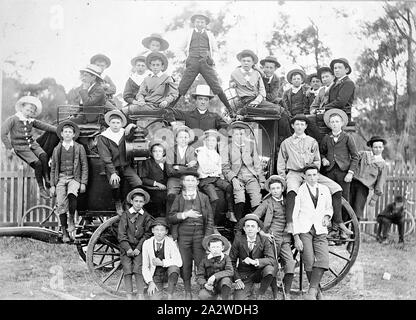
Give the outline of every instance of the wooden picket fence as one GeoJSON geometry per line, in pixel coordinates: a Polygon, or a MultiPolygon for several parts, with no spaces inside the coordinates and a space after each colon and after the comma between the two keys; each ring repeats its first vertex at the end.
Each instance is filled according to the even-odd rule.
{"type": "MultiPolygon", "coordinates": [[[[39,191],[35,178],[33,169],[18,158],[9,161],[5,156],[3,151],[0,159],[1,163],[0,170],[0,226],[15,226],[20,223],[23,215],[27,210],[34,206],[42,204],[54,207],[54,199],[47,200],[40,198],[39,191]]],[[[364,214],[368,220],[374,220],[377,213],[384,209],[387,205],[393,201],[396,195],[404,195],[408,201],[406,205],[408,210],[415,216],[416,208],[416,163],[412,163],[402,164],[390,163],[388,167],[388,174],[387,181],[384,187],[384,193],[377,203],[375,208],[367,207],[364,214]]],[[[38,211],[29,217],[29,221],[41,221],[46,218],[46,211],[38,211]]],[[[53,222],[56,217],[52,217],[53,222]]]]}

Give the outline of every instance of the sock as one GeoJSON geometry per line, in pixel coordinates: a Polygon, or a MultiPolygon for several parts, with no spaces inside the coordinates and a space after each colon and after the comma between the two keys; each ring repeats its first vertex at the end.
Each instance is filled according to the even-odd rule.
{"type": "Polygon", "coordinates": [[[189,293],[191,293],[191,281],[190,279],[188,280],[183,280],[184,284],[185,291],[189,293]]]}
{"type": "Polygon", "coordinates": [[[261,284],[258,293],[259,295],[263,295],[266,291],[269,286],[270,286],[272,281],[274,278],[272,274],[268,274],[261,280],[261,284]]]}
{"type": "Polygon", "coordinates": [[[286,273],[283,279],[283,283],[286,294],[290,294],[292,283],[294,276],[294,274],[292,273],[286,273]]]}
{"type": "Polygon", "coordinates": [[[221,288],[221,294],[222,300],[229,300],[230,298],[231,288],[229,286],[225,285],[224,284],[221,288]]]}
{"type": "Polygon", "coordinates": [[[233,189],[231,184],[229,184],[225,191],[225,197],[227,204],[227,211],[229,211],[229,212],[234,210],[233,207],[234,207],[233,194],[233,189]]]}
{"type": "Polygon", "coordinates": [[[311,280],[312,271],[305,271],[307,276],[308,281],[310,284],[311,280]]]}
{"type": "Polygon", "coordinates": [[[121,199],[120,193],[120,189],[118,188],[114,188],[116,189],[112,189],[112,196],[114,201],[120,201],[121,199]]]}
{"type": "Polygon", "coordinates": [[[179,274],[175,272],[173,273],[171,273],[168,278],[168,284],[167,293],[169,294],[173,294],[174,291],[179,277],[179,274]]]}
{"type": "Polygon", "coordinates": [[[144,280],[142,275],[137,273],[135,274],[135,278],[136,284],[137,294],[143,294],[144,292],[144,280]]]}
{"type": "Polygon", "coordinates": [[[67,214],[65,213],[61,214],[60,213],[59,217],[61,225],[62,231],[65,229],[66,230],[68,226],[67,221],[67,214]]]}
{"type": "Polygon", "coordinates": [[[343,222],[342,217],[342,191],[338,191],[332,195],[333,215],[332,220],[333,222],[338,224],[343,222]]]}
{"type": "Polygon", "coordinates": [[[318,289],[319,287],[320,282],[325,271],[325,269],[316,267],[313,267],[311,275],[310,285],[309,288],[314,288],[318,289]]]}
{"type": "Polygon", "coordinates": [[[68,194],[69,210],[69,214],[73,216],[74,216],[75,212],[77,208],[77,196],[71,193],[68,194]]]}
{"type": "Polygon", "coordinates": [[[292,219],[295,202],[296,194],[297,196],[296,192],[292,191],[291,191],[287,193],[286,202],[286,223],[292,223],[293,221],[293,219],[292,219]]]}
{"type": "Polygon", "coordinates": [[[41,161],[42,167],[42,172],[44,179],[45,177],[45,182],[46,188],[50,188],[50,178],[48,162],[48,158],[46,153],[43,153],[39,155],[39,160],[41,161]]]}
{"type": "Polygon", "coordinates": [[[133,289],[132,276],[131,274],[127,275],[125,273],[124,277],[124,281],[125,287],[127,294],[131,294],[133,293],[133,289]]]}
{"type": "Polygon", "coordinates": [[[40,189],[43,189],[44,187],[42,171],[42,164],[40,160],[38,160],[38,161],[30,163],[30,166],[34,169],[35,173],[35,177],[37,182],[40,189]]]}
{"type": "Polygon", "coordinates": [[[219,93],[218,92],[218,96],[221,102],[222,102],[229,112],[233,112],[233,110],[229,103],[227,98],[224,92],[223,91],[219,93]]]}
{"type": "Polygon", "coordinates": [[[244,211],[245,203],[243,202],[239,202],[241,203],[236,203],[234,206],[234,211],[237,221],[239,221],[244,215],[244,211]]]}

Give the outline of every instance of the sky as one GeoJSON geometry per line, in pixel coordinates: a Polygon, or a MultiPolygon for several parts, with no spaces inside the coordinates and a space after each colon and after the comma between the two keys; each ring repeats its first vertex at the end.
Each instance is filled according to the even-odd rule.
{"type": "MultiPolygon", "coordinates": [[[[197,10],[209,10],[214,16],[227,5],[225,1],[170,1],[84,0],[36,0],[0,0],[0,50],[1,66],[6,72],[10,71],[10,65],[4,62],[11,59],[16,61],[22,66],[32,63],[32,70],[23,74],[24,81],[35,83],[46,77],[53,77],[68,90],[79,85],[79,69],[87,65],[91,56],[97,53],[104,53],[111,58],[112,64],[107,73],[117,85],[117,93],[122,92],[130,71],[130,59],[143,50],[141,39],[154,32],[163,33],[166,25],[189,5],[197,10]]],[[[365,46],[372,45],[365,39],[360,39],[357,34],[363,21],[373,21],[383,14],[382,2],[336,1],[287,1],[281,5],[276,1],[235,1],[228,2],[235,16],[231,15],[228,22],[232,23],[233,27],[227,36],[227,45],[223,52],[227,58],[227,64],[217,66],[217,71],[224,84],[228,83],[230,73],[238,64],[235,55],[243,49],[253,49],[261,58],[268,54],[263,43],[271,37],[273,24],[279,11],[289,14],[291,27],[302,29],[309,24],[309,17],[316,23],[323,41],[331,50],[334,57],[345,57],[353,64],[365,46]],[[343,18],[342,13],[348,13],[348,18],[343,18]],[[236,19],[237,14],[243,18],[236,19]]],[[[172,51],[179,52],[181,40],[185,35],[185,29],[165,34],[166,39],[170,42],[172,51]]],[[[288,58],[281,55],[278,59],[283,66],[277,72],[284,75],[294,66],[288,58]]],[[[297,61],[297,65],[304,66],[310,71],[311,57],[297,61]]],[[[356,77],[353,69],[352,78],[356,77]]]]}

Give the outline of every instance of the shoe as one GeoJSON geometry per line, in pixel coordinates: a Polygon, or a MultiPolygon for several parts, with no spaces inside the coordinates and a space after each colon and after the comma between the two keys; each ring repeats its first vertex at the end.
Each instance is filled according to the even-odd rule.
{"type": "Polygon", "coordinates": [[[40,189],[39,195],[40,193],[41,198],[48,199],[50,199],[50,195],[49,194],[45,189],[46,188],[42,187],[40,189]]]}
{"type": "Polygon", "coordinates": [[[308,292],[303,296],[304,300],[317,300],[318,289],[316,288],[309,288],[308,292]]]}
{"type": "Polygon", "coordinates": [[[353,235],[354,233],[354,232],[346,227],[346,225],[342,222],[343,223],[339,223],[338,226],[341,231],[341,238],[344,233],[347,237],[345,238],[347,238],[353,235]]]}
{"type": "Polygon", "coordinates": [[[70,242],[70,238],[69,237],[68,232],[64,227],[62,231],[63,235],[62,240],[65,244],[66,243],[70,242]]]}
{"type": "Polygon", "coordinates": [[[173,295],[174,294],[167,294],[167,300],[174,300],[173,295]]]}
{"type": "Polygon", "coordinates": [[[317,293],[316,298],[318,300],[325,300],[323,295],[322,292],[321,288],[319,288],[317,293]]]}
{"type": "Polygon", "coordinates": [[[116,200],[118,201],[115,201],[115,204],[117,215],[121,216],[123,213],[123,208],[122,204],[120,200],[116,200]]]}
{"type": "Polygon", "coordinates": [[[193,297],[191,292],[186,291],[185,294],[185,298],[183,299],[188,300],[193,300],[193,297]]]}
{"type": "Polygon", "coordinates": [[[286,295],[282,297],[284,297],[284,300],[289,300],[287,301],[292,300],[291,295],[290,293],[286,293],[286,295]]]}
{"type": "Polygon", "coordinates": [[[226,215],[229,220],[230,221],[234,223],[237,223],[238,222],[235,216],[234,212],[230,211],[226,213],[226,215]]]}
{"type": "Polygon", "coordinates": [[[127,300],[133,300],[133,298],[132,294],[128,293],[127,295],[126,293],[127,300]]]}

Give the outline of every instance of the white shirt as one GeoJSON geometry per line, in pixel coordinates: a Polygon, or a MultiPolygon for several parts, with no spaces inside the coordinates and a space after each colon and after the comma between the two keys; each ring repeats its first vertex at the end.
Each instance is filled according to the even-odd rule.
{"type": "Polygon", "coordinates": [[[177,146],[177,149],[180,156],[180,158],[184,158],[185,156],[186,151],[188,146],[182,147],[181,146],[177,146]]]}
{"type": "Polygon", "coordinates": [[[215,177],[220,177],[222,170],[221,158],[217,151],[208,149],[205,145],[201,147],[197,148],[196,153],[197,151],[197,160],[199,165],[198,168],[198,173],[200,174],[200,178],[215,177]]]}
{"type": "Polygon", "coordinates": [[[141,75],[137,73],[132,73],[130,76],[131,79],[139,86],[143,83],[144,79],[151,73],[146,73],[146,72],[142,74],[141,75]]]}
{"type": "Polygon", "coordinates": [[[62,146],[67,150],[71,147],[75,146],[74,145],[74,141],[72,139],[71,142],[68,143],[64,141],[62,141],[62,146]]]}
{"type": "Polygon", "coordinates": [[[253,70],[251,67],[250,70],[246,71],[245,69],[241,68],[241,71],[244,75],[245,80],[248,81],[250,80],[250,76],[253,71],[253,70]]]}
{"type": "Polygon", "coordinates": [[[114,141],[118,146],[124,134],[125,130],[124,128],[121,128],[119,132],[114,132],[110,129],[112,128],[107,128],[106,130],[101,133],[101,135],[102,135],[113,141],[114,141]]]}
{"type": "Polygon", "coordinates": [[[293,143],[296,144],[300,142],[302,140],[306,138],[306,134],[304,132],[303,134],[299,136],[295,134],[293,134],[293,143]]]}
{"type": "Polygon", "coordinates": [[[141,215],[145,214],[144,213],[144,211],[145,210],[141,209],[138,211],[137,211],[132,207],[131,206],[129,210],[128,210],[131,214],[135,214],[137,212],[141,215]]]}
{"type": "Polygon", "coordinates": [[[273,196],[272,197],[273,199],[278,202],[283,201],[283,197],[282,195],[279,199],[273,196]]]}
{"type": "Polygon", "coordinates": [[[339,138],[340,133],[341,135],[342,130],[341,130],[337,133],[333,133],[332,131],[333,138],[335,142],[336,144],[339,138]]]}
{"type": "Polygon", "coordinates": [[[206,31],[206,28],[203,28],[201,31],[196,28],[194,28],[195,32],[200,33],[202,33],[206,31]]]}
{"type": "Polygon", "coordinates": [[[292,93],[296,94],[300,89],[301,91],[302,85],[298,87],[297,88],[292,85],[291,86],[292,93]]]}

